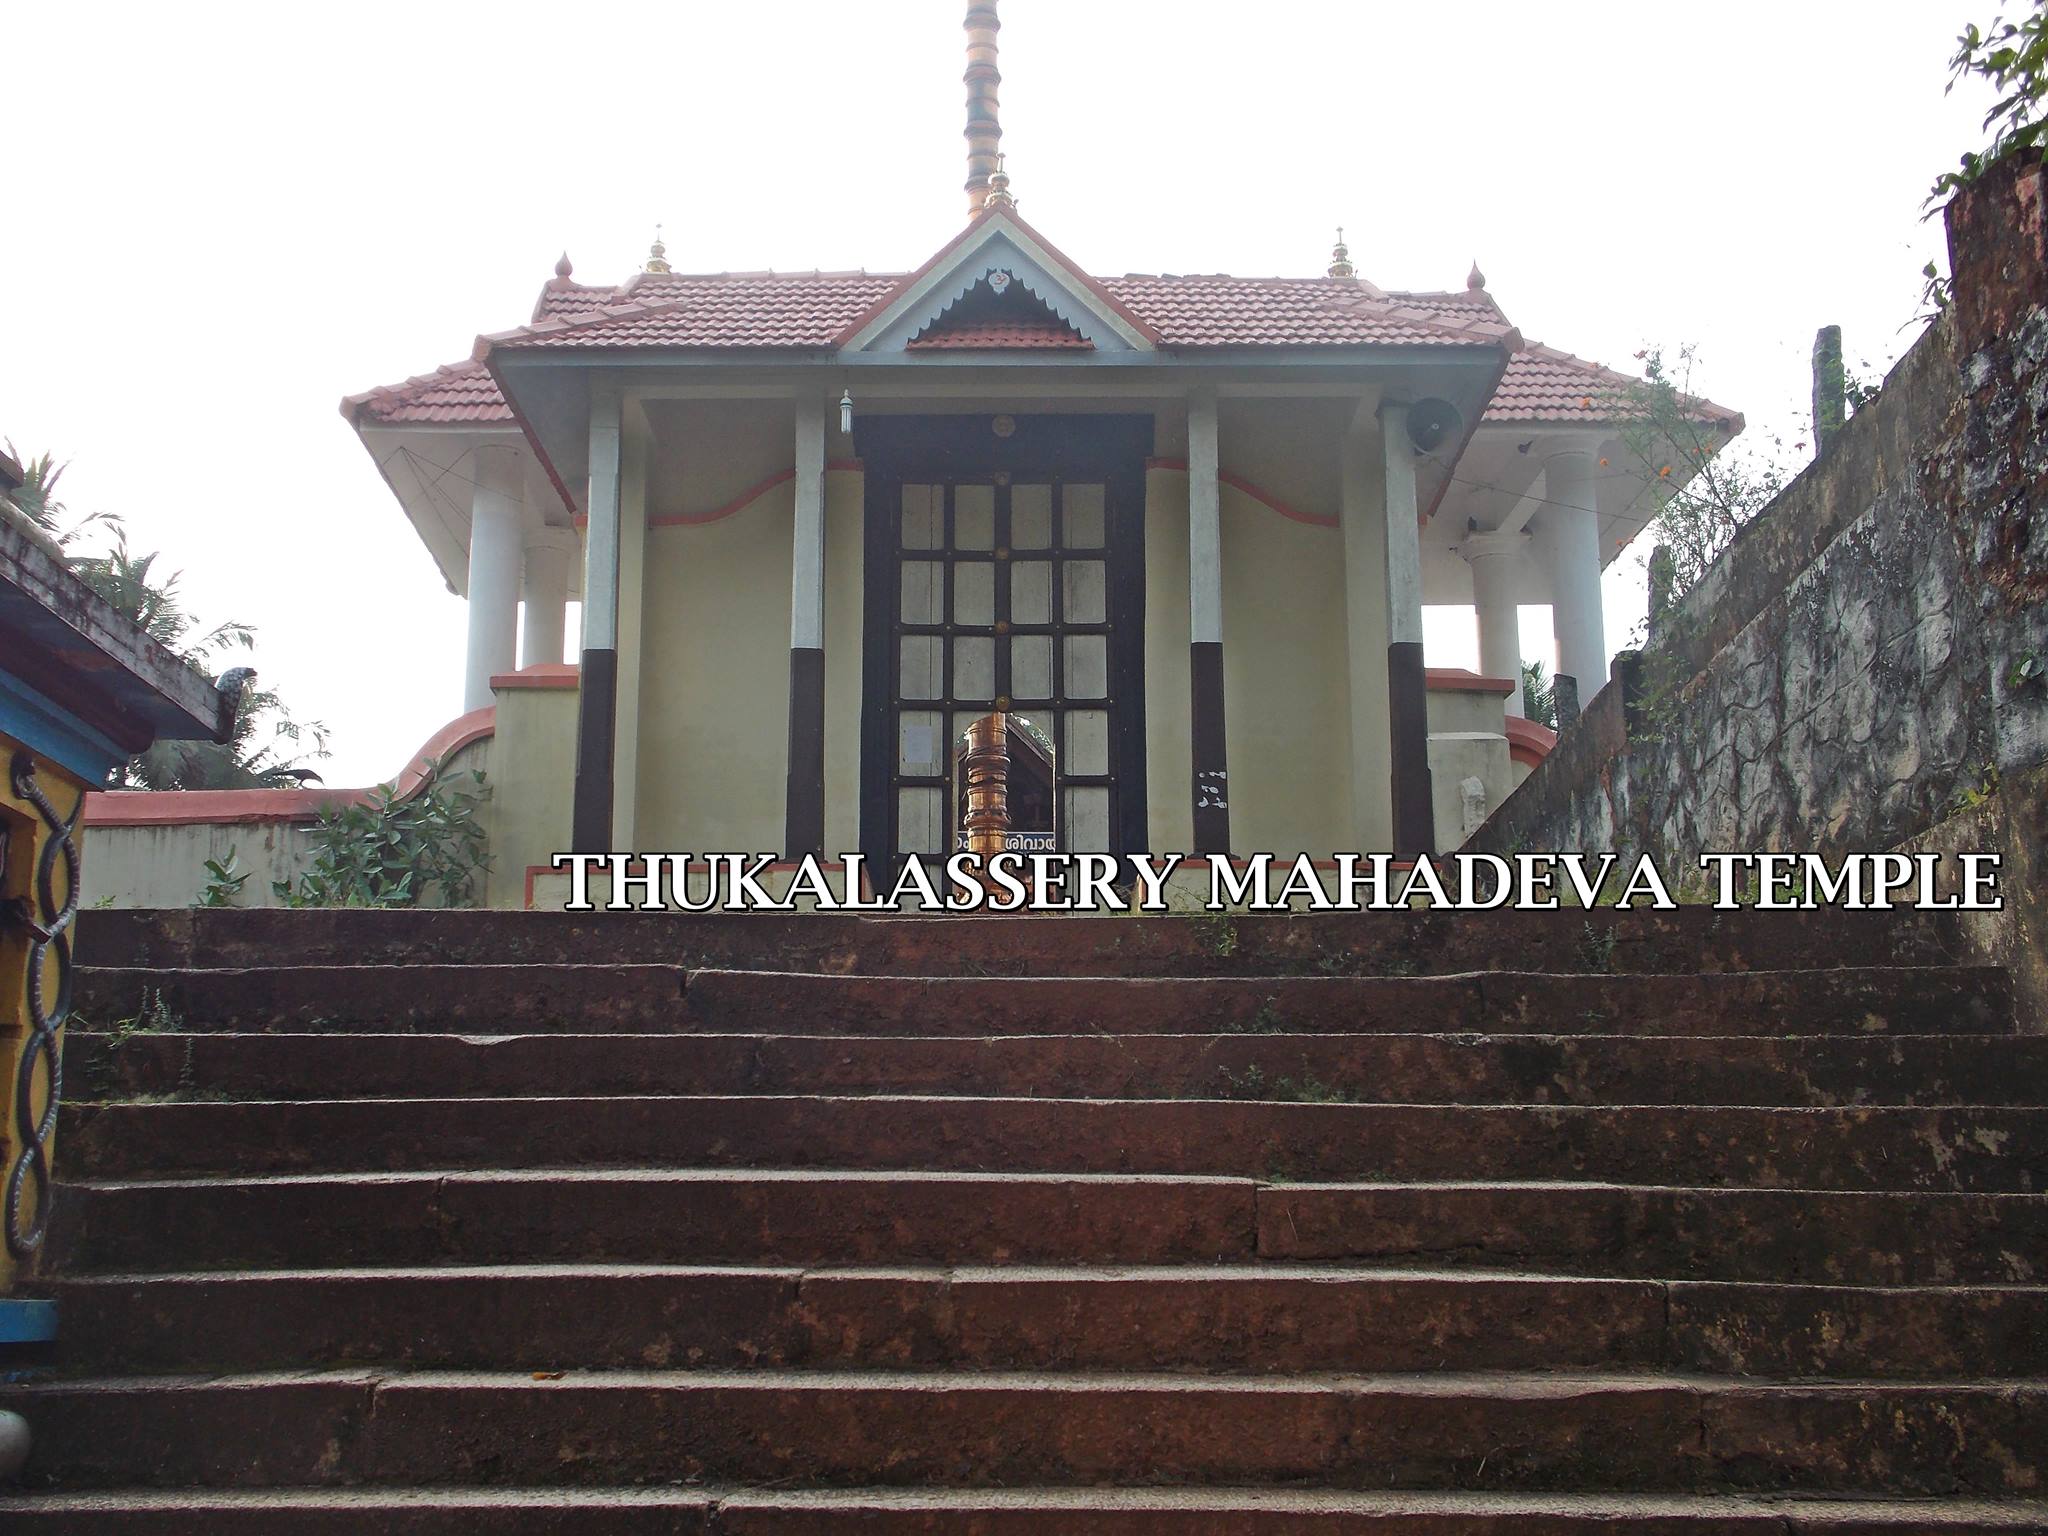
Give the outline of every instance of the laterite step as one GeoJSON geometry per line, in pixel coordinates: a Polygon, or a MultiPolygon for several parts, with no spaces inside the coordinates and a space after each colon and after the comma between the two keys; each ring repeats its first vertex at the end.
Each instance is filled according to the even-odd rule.
{"type": "Polygon", "coordinates": [[[34,1536],[460,1536],[931,1536],[1722,1536],[1804,1536],[1970,1536],[2048,1532],[2048,1505],[2023,1501],[1827,1500],[1720,1496],[1326,1492],[1279,1489],[1105,1489],[1036,1487],[999,1490],[580,1489],[564,1490],[426,1488],[173,1492],[134,1488],[103,1495],[33,1496],[0,1503],[11,1530],[34,1536]]]}
{"type": "Polygon", "coordinates": [[[66,1034],[66,1080],[74,1099],[179,1095],[202,1083],[208,1096],[242,1099],[288,1098],[314,1085],[327,1098],[551,1095],[571,1081],[584,1093],[902,1093],[1073,1098],[1321,1098],[1400,1103],[1698,1104],[1812,1106],[1851,1104],[2048,1105],[2048,1038],[1964,1035],[1751,1037],[1420,1034],[1017,1035],[959,1038],[734,1034],[676,1035],[235,1034],[164,1032],[112,1035],[79,1031],[66,1034]]]}
{"type": "Polygon", "coordinates": [[[2012,993],[2006,972],[1992,967],[1889,967],[1682,975],[1608,975],[1499,971],[1396,977],[1308,976],[1141,979],[1086,977],[875,977],[687,969],[662,965],[416,964],[165,970],[106,968],[80,971],[76,1007],[83,1020],[102,1030],[126,1021],[180,1030],[303,1031],[371,1026],[378,1031],[444,1030],[468,1033],[695,1031],[823,1035],[1180,1034],[1218,1032],[1755,1035],[2010,1033],[2012,993]]]}
{"type": "Polygon", "coordinates": [[[1514,966],[1556,972],[1710,971],[1952,963],[1962,951],[1956,914],[1899,909],[1865,913],[1734,910],[1498,912],[1481,917],[1437,911],[1133,918],[1113,915],[995,917],[523,912],[463,910],[223,909],[81,911],[78,954],[87,972],[104,965],[156,968],[407,964],[429,957],[442,964],[648,964],[879,975],[1414,975],[1514,966]]]}
{"type": "Polygon", "coordinates": [[[357,1372],[64,1380],[11,1389],[8,1399],[38,1423],[37,1479],[74,1489],[132,1485],[139,1467],[161,1486],[455,1485],[587,1487],[698,1481],[846,1487],[872,1483],[990,1488],[1027,1484],[1216,1485],[1314,1483],[1333,1488],[1841,1492],[2009,1497],[2037,1491],[2048,1468],[2048,1382],[1780,1383],[1660,1374],[1464,1374],[1213,1377],[1152,1373],[751,1371],[357,1372]]]}
{"type": "Polygon", "coordinates": [[[2048,1287],[1874,1289],[1253,1264],[1221,1266],[818,1269],[583,1264],[151,1274],[67,1280],[55,1287],[75,1342],[66,1356],[74,1369],[249,1370],[369,1363],[424,1368],[510,1369],[767,1366],[1248,1372],[1593,1369],[1635,1366],[1754,1375],[1916,1378],[2048,1375],[2048,1287]]]}
{"type": "Polygon", "coordinates": [[[966,1171],[1197,1173],[1292,1179],[1603,1179],[1665,1184],[1741,1184],[1761,1187],[2025,1192],[2048,1187],[2048,1109],[1999,1107],[1782,1109],[1729,1106],[1462,1106],[879,1096],[686,1096],[124,1103],[70,1106],[62,1128],[71,1176],[532,1166],[539,1163],[642,1165],[659,1160],[725,1167],[939,1168],[966,1171]]]}
{"type": "Polygon", "coordinates": [[[63,1186],[54,1235],[63,1272],[316,1266],[332,1258],[335,1232],[348,1232],[350,1260],[365,1265],[526,1262],[870,1264],[1195,1263],[1264,1259],[1505,1268],[1621,1276],[1890,1286],[2048,1283],[2048,1195],[1647,1187],[1587,1182],[1269,1184],[1247,1179],[1160,1175],[544,1168],[121,1181],[63,1186]]]}
{"type": "Polygon", "coordinates": [[[2000,969],[1967,965],[1951,914],[1708,912],[972,919],[338,912],[85,914],[50,1247],[34,1285],[61,1300],[65,1329],[50,1368],[0,1390],[36,1427],[28,1494],[0,1497],[0,1526],[96,1536],[455,1536],[841,1536],[1581,1536],[2048,1531],[2048,1045],[2000,969]]]}

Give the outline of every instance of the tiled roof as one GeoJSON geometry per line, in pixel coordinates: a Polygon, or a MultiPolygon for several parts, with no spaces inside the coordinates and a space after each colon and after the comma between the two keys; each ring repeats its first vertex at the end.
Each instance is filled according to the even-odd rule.
{"type": "Polygon", "coordinates": [[[587,290],[565,291],[553,309],[529,325],[485,338],[490,344],[528,347],[785,348],[828,348],[847,324],[900,282],[896,276],[859,273],[763,274],[644,274],[607,297],[587,290]]]}
{"type": "Polygon", "coordinates": [[[906,350],[992,350],[1044,349],[1093,351],[1093,344],[1071,327],[1062,323],[1034,324],[1010,321],[963,325],[923,332],[906,343],[906,350]]]}
{"type": "MultiPolygon", "coordinates": [[[[1131,275],[1101,280],[1102,288],[1173,348],[1515,344],[1516,348],[1483,419],[1489,422],[1591,422],[1614,417],[1613,391],[1634,382],[1630,377],[1546,346],[1525,344],[1484,289],[1449,292],[1385,292],[1357,279],[1131,275]]],[[[559,277],[544,287],[530,325],[486,339],[493,347],[828,348],[848,326],[897,289],[900,274],[804,273],[639,274],[620,287],[584,286],[559,277]]],[[[344,401],[349,418],[391,425],[509,421],[513,415],[480,361],[469,361],[344,401]]],[[[1085,348],[1089,343],[1069,330],[1008,322],[935,329],[909,344],[916,350],[1085,348]]],[[[1701,400],[1701,416],[1740,424],[1740,414],[1701,400]]]]}
{"type": "MultiPolygon", "coordinates": [[[[1640,385],[1643,380],[1537,343],[1515,354],[1485,413],[1485,420],[1509,422],[1609,422],[1627,410],[1627,392],[1640,385]]],[[[1743,420],[1740,413],[1702,398],[1691,401],[1695,418],[1739,428],[1743,420]]]]}
{"type": "Polygon", "coordinates": [[[389,424],[457,424],[510,421],[513,416],[497,385],[482,364],[473,361],[446,366],[395,385],[378,388],[348,397],[343,403],[344,414],[352,420],[389,424]]]}
{"type": "Polygon", "coordinates": [[[1164,345],[1179,347],[1413,345],[1499,344],[1512,329],[1491,309],[1456,315],[1411,304],[1351,278],[1236,278],[1228,276],[1131,276],[1102,280],[1106,290],[1157,329],[1164,345]]]}

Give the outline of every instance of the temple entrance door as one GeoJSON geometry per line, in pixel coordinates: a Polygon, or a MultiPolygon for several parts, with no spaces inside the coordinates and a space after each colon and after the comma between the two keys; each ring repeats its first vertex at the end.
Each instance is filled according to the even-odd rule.
{"type": "Polygon", "coordinates": [[[957,847],[959,811],[953,788],[954,747],[971,724],[995,711],[1009,712],[1051,744],[1058,849],[1123,854],[1145,849],[1143,649],[1143,464],[1153,435],[1150,417],[872,417],[857,430],[866,486],[865,614],[861,842],[872,868],[893,870],[907,856],[939,861],[957,847]]]}

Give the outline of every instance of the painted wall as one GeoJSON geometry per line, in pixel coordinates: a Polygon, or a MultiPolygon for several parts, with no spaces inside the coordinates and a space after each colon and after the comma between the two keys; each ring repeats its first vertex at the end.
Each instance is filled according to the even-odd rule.
{"type": "Polygon", "coordinates": [[[495,691],[498,729],[485,765],[492,795],[484,813],[493,865],[488,881],[486,905],[501,908],[523,906],[527,867],[547,864],[552,855],[569,847],[578,691],[574,688],[499,687],[495,691]]]}
{"type": "MultiPolygon", "coordinates": [[[[206,860],[234,857],[236,868],[249,874],[236,905],[251,908],[282,906],[273,889],[275,881],[296,881],[315,857],[313,815],[293,819],[271,818],[140,825],[88,823],[81,830],[83,904],[89,907],[136,908],[182,907],[196,904],[207,879],[206,860]]],[[[545,795],[566,794],[566,788],[514,785],[510,799],[514,824],[507,830],[507,803],[493,767],[493,738],[487,735],[448,755],[444,767],[457,776],[483,768],[491,796],[480,813],[494,851],[508,843],[531,847],[537,839],[523,836],[517,820],[532,816],[545,795]]],[[[497,894],[503,875],[494,869],[481,896],[486,905],[518,905],[519,881],[513,880],[510,895],[501,900],[497,894]]]]}
{"type": "Polygon", "coordinates": [[[1227,486],[1222,495],[1225,703],[1233,852],[1324,855],[1351,847],[1349,789],[1350,744],[1341,535],[1336,527],[1310,526],[1283,516],[1227,486]]]}
{"type": "MultiPolygon", "coordinates": [[[[645,554],[639,757],[639,847],[689,852],[776,852],[782,845],[782,802],[788,769],[788,590],[795,499],[787,482],[736,511],[711,521],[648,527],[645,554]]],[[[743,479],[712,437],[729,417],[702,411],[686,418],[697,462],[707,466],[707,492],[700,497],[687,470],[677,482],[686,508],[708,504],[730,479],[743,479]]],[[[772,447],[765,437],[736,436],[730,453],[754,457],[752,484],[789,467],[793,427],[772,447]]]]}

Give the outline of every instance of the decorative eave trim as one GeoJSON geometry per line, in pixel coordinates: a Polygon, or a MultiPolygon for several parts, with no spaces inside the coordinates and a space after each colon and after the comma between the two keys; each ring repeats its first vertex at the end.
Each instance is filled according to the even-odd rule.
{"type": "Polygon", "coordinates": [[[1049,275],[1063,278],[1069,308],[1063,308],[1056,296],[1030,290],[1053,312],[1086,334],[1088,329],[1068,309],[1082,309],[1097,325],[1115,333],[1131,350],[1152,351],[1163,345],[1157,332],[1113,297],[1100,283],[1042,237],[1010,209],[998,206],[986,209],[943,248],[841,330],[833,344],[843,351],[861,351],[907,318],[915,318],[920,328],[933,322],[985,274],[969,270],[975,254],[1000,237],[1006,238],[1049,275]]]}

